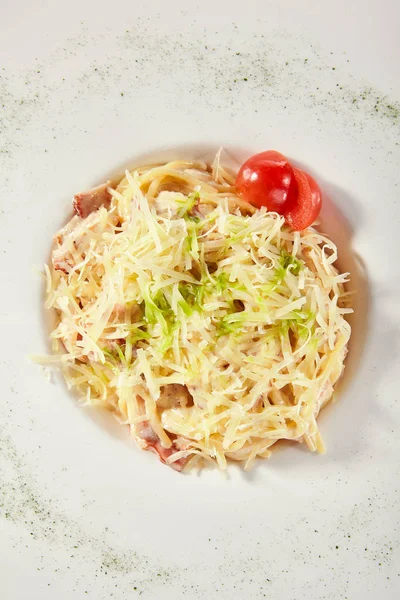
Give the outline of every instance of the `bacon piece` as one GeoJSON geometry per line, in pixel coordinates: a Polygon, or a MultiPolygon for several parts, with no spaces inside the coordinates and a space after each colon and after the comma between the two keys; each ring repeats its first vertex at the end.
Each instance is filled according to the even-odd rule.
{"type": "Polygon", "coordinates": [[[155,453],[163,464],[167,464],[176,471],[181,472],[189,457],[181,458],[171,463],[167,463],[167,458],[173,454],[180,450],[173,441],[170,448],[163,447],[159,438],[152,428],[148,421],[144,421],[134,426],[131,425],[131,430],[138,444],[143,450],[147,450],[155,453]]]}
{"type": "Polygon", "coordinates": [[[108,206],[110,202],[111,196],[107,188],[110,186],[111,182],[107,180],[107,182],[82,193],[80,193],[74,196],[73,205],[74,210],[77,215],[82,218],[86,218],[91,213],[97,210],[102,206],[108,206]]]}
{"type": "Polygon", "coordinates": [[[70,221],[54,236],[54,245],[52,253],[52,260],[53,266],[56,271],[61,271],[66,274],[69,274],[71,270],[75,265],[75,261],[70,250],[72,244],[76,251],[80,252],[82,261],[85,255],[79,248],[82,236],[86,229],[94,229],[99,222],[99,215],[95,212],[90,214],[83,220],[78,215],[74,215],[70,221]]]}
{"type": "Polygon", "coordinates": [[[56,271],[61,271],[65,274],[68,275],[73,267],[74,263],[70,257],[66,256],[60,257],[62,258],[57,258],[57,255],[53,255],[52,260],[53,266],[56,271]]]}
{"type": "Polygon", "coordinates": [[[197,217],[201,219],[201,220],[205,220],[208,214],[214,210],[215,206],[201,202],[197,200],[193,208],[190,212],[192,215],[197,217]]]}

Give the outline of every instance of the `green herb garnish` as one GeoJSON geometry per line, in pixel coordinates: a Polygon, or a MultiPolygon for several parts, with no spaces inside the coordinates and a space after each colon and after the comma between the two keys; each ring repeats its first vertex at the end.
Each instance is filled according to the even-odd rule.
{"type": "Polygon", "coordinates": [[[178,211],[178,216],[182,218],[186,216],[192,210],[196,203],[200,199],[200,195],[198,191],[191,194],[183,199],[177,197],[176,202],[180,208],[178,211]]]}
{"type": "Polygon", "coordinates": [[[280,253],[280,257],[279,261],[282,268],[286,271],[289,269],[296,277],[300,271],[303,267],[303,262],[298,259],[289,253],[283,248],[280,253]]]}

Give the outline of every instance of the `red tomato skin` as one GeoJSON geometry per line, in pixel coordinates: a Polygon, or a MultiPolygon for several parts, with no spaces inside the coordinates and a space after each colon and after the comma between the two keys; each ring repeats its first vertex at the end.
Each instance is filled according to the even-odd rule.
{"type": "Polygon", "coordinates": [[[285,156],[276,151],[270,150],[251,156],[241,167],[238,172],[236,179],[236,187],[240,195],[249,203],[259,208],[265,206],[268,210],[283,214],[289,211],[296,203],[297,191],[297,185],[292,168],[285,156]]]}
{"type": "Polygon", "coordinates": [[[293,230],[300,231],[305,229],[311,225],[317,218],[321,210],[322,198],[321,190],[316,182],[309,174],[294,167],[293,171],[297,186],[298,195],[295,204],[284,214],[286,221],[293,230]]]}

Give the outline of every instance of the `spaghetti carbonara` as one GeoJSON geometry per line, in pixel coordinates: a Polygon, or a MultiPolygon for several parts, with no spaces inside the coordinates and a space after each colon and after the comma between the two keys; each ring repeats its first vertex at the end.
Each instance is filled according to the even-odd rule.
{"type": "Polygon", "coordinates": [[[199,162],[178,161],[141,167],[128,172],[116,187],[101,186],[74,198],[76,215],[55,237],[51,266],[46,266],[47,288],[46,308],[56,310],[57,323],[51,334],[55,358],[70,388],[75,388],[85,404],[107,407],[127,426],[140,447],[154,451],[161,460],[177,470],[202,466],[209,460],[225,470],[228,459],[243,461],[248,469],[257,457],[269,457],[271,445],[282,439],[304,442],[311,451],[324,449],[316,418],[321,408],[331,399],[334,386],[342,373],[351,328],[344,316],[349,312],[344,289],[348,274],[340,274],[335,267],[338,252],[333,242],[312,227],[297,233],[286,226],[284,218],[263,208],[258,210],[240,199],[234,187],[234,175],[220,164],[219,156],[212,166],[199,162]]]}

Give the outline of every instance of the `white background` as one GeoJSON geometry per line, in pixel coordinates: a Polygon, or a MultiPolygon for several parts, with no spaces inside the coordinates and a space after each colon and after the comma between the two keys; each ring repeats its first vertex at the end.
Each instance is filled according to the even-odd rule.
{"type": "Polygon", "coordinates": [[[399,502],[400,413],[398,404],[399,320],[396,306],[400,285],[397,256],[400,219],[399,195],[400,87],[398,73],[400,4],[393,2],[320,2],[288,0],[284,3],[248,0],[239,6],[232,2],[137,2],[117,0],[110,4],[74,0],[67,2],[17,2],[2,9],[0,45],[1,132],[0,269],[1,278],[0,515],[0,594],[5,600],[143,598],[231,599],[235,598],[387,600],[400,597],[399,502]],[[26,356],[46,349],[41,282],[34,270],[47,259],[52,235],[69,213],[71,196],[146,152],[174,146],[279,150],[305,166],[319,179],[326,196],[341,210],[348,225],[340,230],[328,210],[328,223],[353,270],[359,312],[354,321],[356,343],[351,347],[347,378],[337,402],[320,417],[328,454],[317,457],[298,447],[282,449],[248,475],[233,467],[226,478],[216,471],[184,477],[160,465],[152,454],[139,452],[122,429],[102,415],[80,410],[59,380],[50,385],[26,356]],[[366,265],[367,279],[358,274],[349,247],[366,265]]]}

